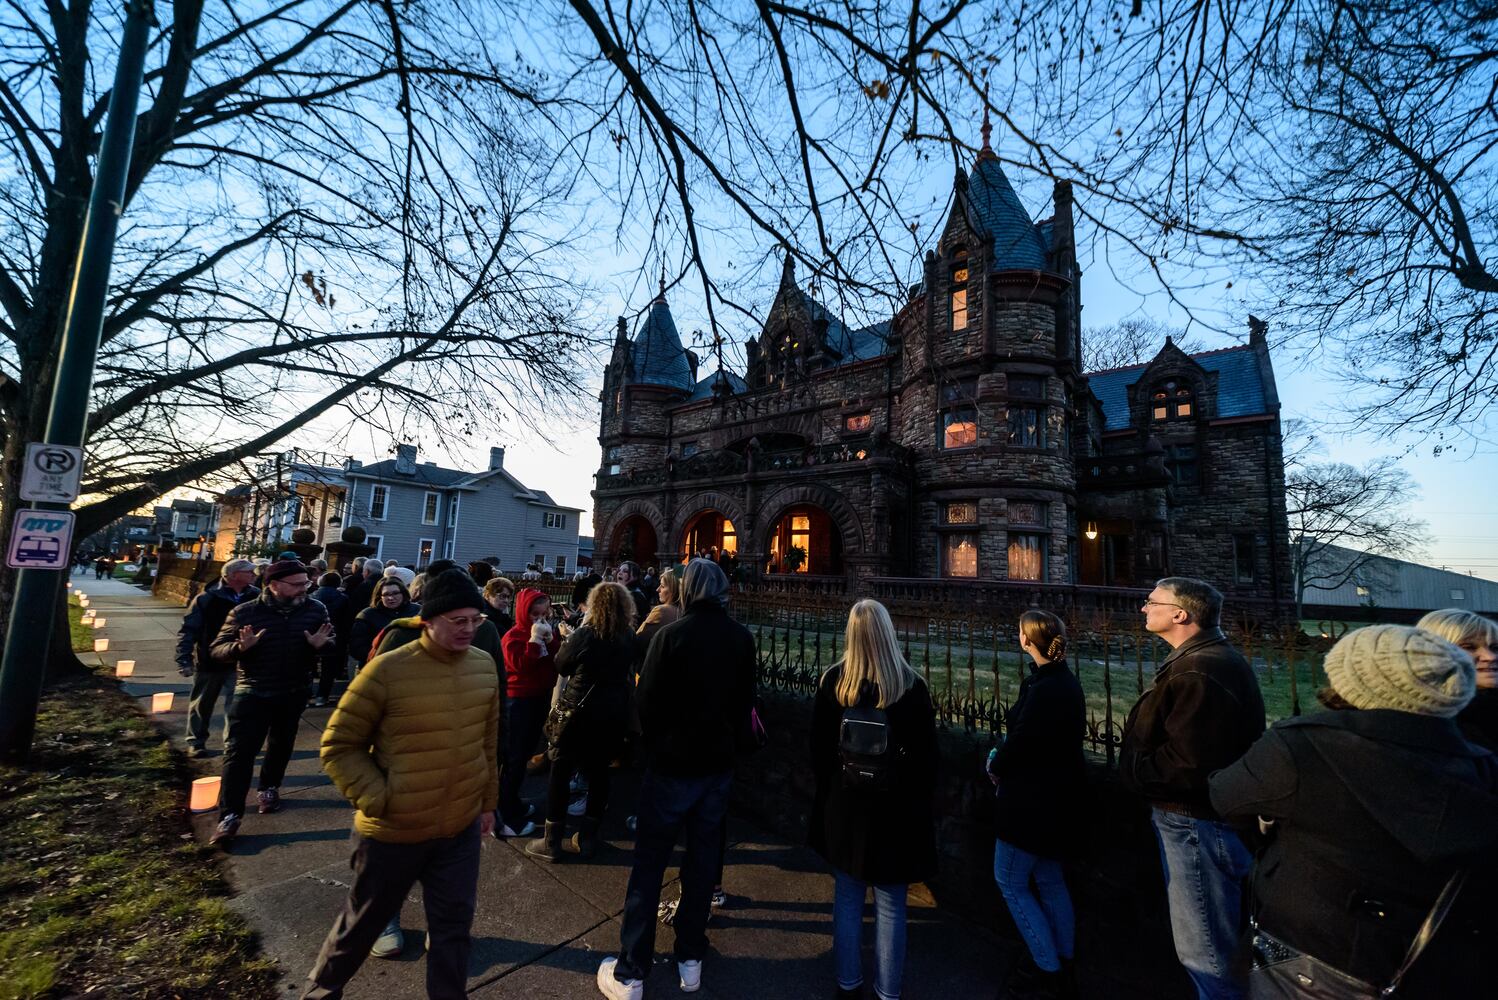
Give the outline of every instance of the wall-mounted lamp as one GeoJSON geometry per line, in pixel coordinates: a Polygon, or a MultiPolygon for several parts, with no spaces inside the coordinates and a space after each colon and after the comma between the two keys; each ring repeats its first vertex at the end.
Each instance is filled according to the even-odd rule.
{"type": "Polygon", "coordinates": [[[1090,541],[1095,540],[1098,536],[1098,529],[1096,521],[1087,521],[1084,533],[1086,538],[1090,541]]]}

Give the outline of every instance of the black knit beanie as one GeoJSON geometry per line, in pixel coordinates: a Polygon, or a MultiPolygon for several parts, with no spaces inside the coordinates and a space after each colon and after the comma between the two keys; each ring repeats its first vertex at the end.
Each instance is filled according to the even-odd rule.
{"type": "Polygon", "coordinates": [[[482,611],[486,605],[480,592],[464,570],[453,568],[427,579],[422,588],[421,597],[421,616],[426,620],[458,609],[469,608],[482,611]]]}

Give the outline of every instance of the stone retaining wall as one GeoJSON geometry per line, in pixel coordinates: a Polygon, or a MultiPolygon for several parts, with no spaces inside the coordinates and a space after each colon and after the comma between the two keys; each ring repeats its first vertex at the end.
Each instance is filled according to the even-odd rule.
{"type": "Polygon", "coordinates": [[[153,595],[175,601],[185,606],[209,585],[220,578],[223,561],[213,560],[181,559],[167,553],[162,553],[152,588],[153,595]]]}

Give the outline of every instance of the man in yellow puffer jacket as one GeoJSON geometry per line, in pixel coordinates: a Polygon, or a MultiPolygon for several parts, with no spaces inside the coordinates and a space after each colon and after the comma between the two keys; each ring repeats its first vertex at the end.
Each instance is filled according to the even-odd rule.
{"type": "Polygon", "coordinates": [[[304,1000],[338,999],[414,882],[421,881],[429,933],[427,992],[431,1000],[464,998],[482,836],[490,832],[497,803],[498,683],[493,658],[471,646],[483,618],[483,598],[466,574],[456,571],[439,576],[424,591],[421,639],[370,660],[345,692],[322,735],[321,757],[329,777],[355,807],[354,882],[343,911],[334,922],[311,974],[304,1000]]]}

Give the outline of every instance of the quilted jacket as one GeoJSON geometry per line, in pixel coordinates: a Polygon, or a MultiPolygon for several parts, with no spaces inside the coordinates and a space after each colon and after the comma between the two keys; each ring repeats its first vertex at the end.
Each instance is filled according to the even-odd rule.
{"type": "Polygon", "coordinates": [[[438,648],[424,635],[417,641],[371,659],[350,684],[322,735],[321,756],[326,773],[356,808],[355,828],[362,835],[385,843],[412,843],[458,834],[483,811],[494,811],[498,797],[499,684],[493,659],[474,647],[456,654],[438,648]]]}

